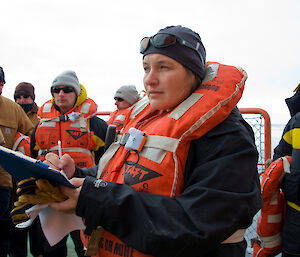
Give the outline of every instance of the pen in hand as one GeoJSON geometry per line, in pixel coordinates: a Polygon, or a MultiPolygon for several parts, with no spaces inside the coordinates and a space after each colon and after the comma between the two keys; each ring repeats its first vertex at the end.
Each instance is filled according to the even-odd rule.
{"type": "Polygon", "coordinates": [[[61,141],[62,140],[58,140],[58,154],[60,160],[62,156],[62,154],[61,141]]]}

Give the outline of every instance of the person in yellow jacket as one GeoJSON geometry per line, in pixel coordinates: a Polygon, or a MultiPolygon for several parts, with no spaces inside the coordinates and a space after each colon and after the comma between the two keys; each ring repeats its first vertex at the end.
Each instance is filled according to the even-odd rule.
{"type": "Polygon", "coordinates": [[[292,157],[290,172],[284,176],[281,186],[283,192],[286,200],[286,214],[284,220],[281,234],[282,242],[282,257],[294,257],[300,255],[300,239],[299,235],[300,231],[300,89],[300,83],[294,91],[296,92],[293,95],[285,100],[290,112],[291,117],[284,129],[281,140],[274,150],[273,160],[283,157],[288,155],[292,157]]]}
{"type": "MultiPolygon", "coordinates": [[[[19,105],[7,98],[1,95],[5,82],[4,70],[0,66],[0,110],[1,108],[0,117],[0,129],[5,141],[2,145],[6,147],[12,149],[15,141],[15,136],[18,131],[28,136],[30,136],[33,129],[33,124],[19,105]]],[[[12,179],[10,175],[0,166],[0,256],[6,256],[8,252],[10,237],[10,224],[11,222],[9,216],[11,197],[12,183],[12,179]]]]}
{"type": "MultiPolygon", "coordinates": [[[[31,139],[31,147],[32,157],[43,160],[46,153],[51,152],[58,153],[58,141],[61,142],[62,153],[69,153],[75,160],[76,165],[80,167],[85,168],[95,165],[95,161],[98,162],[104,151],[104,144],[107,126],[105,121],[96,116],[97,110],[97,105],[92,99],[87,97],[87,93],[85,88],[79,81],[75,72],[70,70],[67,70],[58,75],[52,82],[51,89],[52,99],[44,103],[40,108],[38,112],[39,122],[33,132],[31,139]]],[[[67,256],[66,239],[66,237],[52,248],[47,241],[44,248],[44,256],[67,256]]],[[[84,251],[78,230],[70,233],[74,242],[76,251],[78,256],[84,256],[84,251]]]]}

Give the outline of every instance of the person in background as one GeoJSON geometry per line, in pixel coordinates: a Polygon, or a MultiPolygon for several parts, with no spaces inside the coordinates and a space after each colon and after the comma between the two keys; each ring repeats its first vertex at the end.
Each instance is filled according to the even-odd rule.
{"type": "MultiPolygon", "coordinates": [[[[64,71],[55,78],[52,83],[51,88],[52,99],[44,103],[38,111],[39,121],[33,132],[31,139],[31,147],[32,157],[43,160],[46,153],[51,152],[58,152],[58,141],[61,141],[62,153],[69,153],[74,159],[77,166],[84,168],[95,165],[95,161],[98,162],[104,151],[104,143],[106,134],[107,126],[106,122],[96,116],[97,110],[97,105],[92,99],[87,97],[87,93],[85,87],[79,83],[76,73],[73,71],[64,71]]],[[[67,251],[66,244],[67,236],[62,241],[51,248],[47,241],[44,251],[44,256],[67,256],[67,251]]],[[[80,230],[70,232],[75,245],[75,249],[78,256],[84,256],[84,252],[83,245],[80,238],[80,230]]]]}
{"type": "MultiPolygon", "coordinates": [[[[1,133],[4,137],[4,141],[2,145],[8,148],[12,149],[13,145],[14,145],[16,133],[20,132],[26,136],[30,136],[33,128],[33,125],[23,110],[19,105],[7,98],[1,95],[5,82],[5,75],[1,66],[0,68],[0,110],[1,108],[0,117],[0,125],[1,133]]],[[[0,256],[5,256],[8,254],[10,241],[11,237],[10,233],[11,223],[11,219],[9,218],[9,214],[11,205],[12,189],[12,179],[10,175],[0,166],[0,256]]]]}
{"type": "Polygon", "coordinates": [[[124,124],[125,118],[127,112],[130,111],[130,107],[136,103],[140,98],[135,86],[133,85],[124,85],[119,88],[116,92],[114,96],[115,104],[117,106],[117,110],[116,110],[110,114],[110,118],[107,122],[108,125],[112,125],[111,124],[116,126],[116,130],[119,131],[121,130],[124,124]]]}
{"type": "MultiPolygon", "coordinates": [[[[31,254],[35,257],[36,256],[42,256],[43,250],[42,246],[45,239],[40,225],[39,216],[34,221],[32,225],[26,228],[20,229],[16,228],[12,223],[12,234],[9,253],[9,257],[26,257],[28,251],[27,247],[28,243],[28,236],[31,254]]],[[[35,90],[34,86],[30,83],[26,82],[21,82],[16,86],[14,94],[14,98],[15,102],[19,104],[25,112],[31,121],[34,126],[38,123],[38,116],[37,118],[38,107],[34,100],[35,100],[35,90]]],[[[30,138],[18,132],[15,139],[15,143],[13,149],[21,152],[30,157],[30,138]]]]}
{"type": "Polygon", "coordinates": [[[143,38],[140,45],[140,51],[143,55],[144,83],[147,97],[139,101],[128,114],[130,117],[124,126],[122,132],[106,151],[97,166],[87,170],[98,170],[97,177],[85,176],[80,168],[74,166],[72,159],[66,154],[60,159],[54,153],[46,155],[47,163],[63,169],[77,188],[73,189],[61,186],[62,192],[68,196],[67,200],[57,203],[51,203],[48,205],[58,211],[73,212],[84,219],[87,234],[95,235],[94,231],[104,231],[98,243],[98,256],[121,256],[124,252],[127,256],[218,257],[238,257],[245,256],[246,244],[244,233],[247,227],[251,225],[254,216],[262,206],[262,201],[257,169],[258,155],[251,127],[242,117],[236,105],[241,97],[247,75],[242,69],[214,62],[205,63],[206,53],[199,34],[183,26],[169,26],[150,37],[143,38]],[[143,100],[149,100],[145,106],[143,100]]]}
{"type": "Polygon", "coordinates": [[[293,257],[300,256],[300,239],[299,235],[300,231],[300,149],[299,145],[300,141],[300,95],[299,84],[295,90],[295,94],[291,97],[285,100],[290,112],[291,117],[284,129],[282,137],[279,143],[274,150],[273,161],[279,158],[287,155],[292,157],[290,173],[286,173],[282,182],[281,187],[287,202],[286,209],[286,214],[284,221],[281,235],[282,241],[282,257],[293,257]]]}
{"type": "Polygon", "coordinates": [[[38,107],[36,103],[35,102],[35,90],[34,86],[30,83],[26,82],[22,82],[17,85],[17,86],[14,93],[14,98],[15,102],[19,104],[23,109],[27,115],[35,126],[38,122],[38,116],[37,118],[38,107]]]}

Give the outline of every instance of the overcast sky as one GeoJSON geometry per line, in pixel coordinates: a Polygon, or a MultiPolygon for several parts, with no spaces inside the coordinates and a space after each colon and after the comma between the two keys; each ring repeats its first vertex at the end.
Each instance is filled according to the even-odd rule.
{"type": "Polygon", "coordinates": [[[149,1],[135,0],[89,0],[85,1],[69,0],[12,0],[10,1],[1,1],[0,42],[0,64],[4,69],[7,82],[3,90],[3,95],[12,99],[15,87],[21,81],[31,82],[36,87],[36,103],[41,105],[50,98],[50,87],[54,77],[65,70],[75,70],[80,81],[86,88],[89,96],[97,102],[99,111],[110,111],[115,109],[113,96],[117,88],[125,84],[134,84],[140,92],[143,88],[142,82],[143,72],[139,44],[141,38],[155,34],[159,29],[169,25],[180,25],[188,27],[199,33],[206,48],[208,60],[243,67],[249,75],[243,97],[238,106],[262,108],[269,113],[272,123],[286,123],[290,117],[284,99],[293,95],[293,90],[300,82],[300,14],[300,0],[204,0],[153,0],[149,1]]]}

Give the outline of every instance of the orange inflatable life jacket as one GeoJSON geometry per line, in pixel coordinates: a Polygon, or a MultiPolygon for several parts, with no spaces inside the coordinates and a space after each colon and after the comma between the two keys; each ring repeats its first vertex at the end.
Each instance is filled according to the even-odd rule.
{"type": "Polygon", "coordinates": [[[257,232],[258,238],[254,239],[253,248],[253,257],[263,257],[274,256],[280,253],[282,248],[281,233],[283,222],[285,215],[285,209],[286,203],[284,195],[280,188],[281,183],[285,174],[286,173],[290,173],[290,169],[291,157],[289,156],[279,158],[273,162],[269,166],[264,173],[261,183],[262,196],[263,200],[263,206],[259,217],[257,223],[257,232]]]}
{"type": "Polygon", "coordinates": [[[131,106],[125,109],[115,111],[110,114],[110,118],[107,122],[108,125],[112,125],[111,124],[116,126],[116,132],[121,131],[124,126],[128,121],[128,120],[133,118],[133,115],[138,113],[146,106],[142,103],[142,99],[145,99],[146,94],[144,94],[143,98],[140,99],[135,103],[131,106]],[[128,114],[130,113],[131,115],[129,116],[128,114]],[[134,108],[134,113],[133,111],[134,108]]]}
{"type": "Polygon", "coordinates": [[[90,167],[94,165],[94,157],[91,151],[97,147],[94,137],[94,132],[90,131],[89,126],[89,121],[88,119],[96,115],[97,109],[96,103],[92,99],[88,98],[84,100],[84,102],[63,115],[59,111],[55,109],[51,100],[47,101],[38,111],[39,120],[39,124],[36,131],[36,143],[39,149],[39,153],[38,160],[44,160],[44,153],[51,152],[58,152],[58,141],[61,140],[62,154],[68,153],[74,160],[76,165],[79,167],[90,167]]]}
{"type": "Polygon", "coordinates": [[[17,132],[15,136],[15,142],[12,148],[12,150],[21,152],[25,155],[27,156],[31,156],[30,149],[30,139],[29,137],[25,135],[20,132],[17,132]]]}
{"type": "MultiPolygon", "coordinates": [[[[202,84],[185,100],[172,111],[154,114],[152,110],[147,97],[142,99],[131,109],[129,122],[125,124],[122,132],[103,155],[98,166],[98,177],[104,180],[129,185],[136,191],[162,195],[174,198],[184,190],[184,169],[191,141],[198,139],[227,118],[241,97],[247,75],[242,69],[217,63],[208,63],[206,76],[202,84]],[[125,147],[130,140],[130,128],[136,128],[141,132],[141,136],[145,135],[146,140],[141,140],[144,144],[142,148],[132,152],[125,147]]],[[[138,257],[148,256],[128,246],[108,231],[103,232],[97,256],[107,257],[118,256],[121,248],[138,257]],[[111,242],[111,248],[102,247],[105,242],[111,242]]],[[[242,239],[244,234],[240,234],[242,239]]]]}
{"type": "Polygon", "coordinates": [[[108,125],[115,125],[116,127],[116,131],[120,131],[123,128],[126,117],[126,115],[130,110],[131,107],[124,109],[115,111],[110,114],[110,118],[107,122],[108,125]]]}

